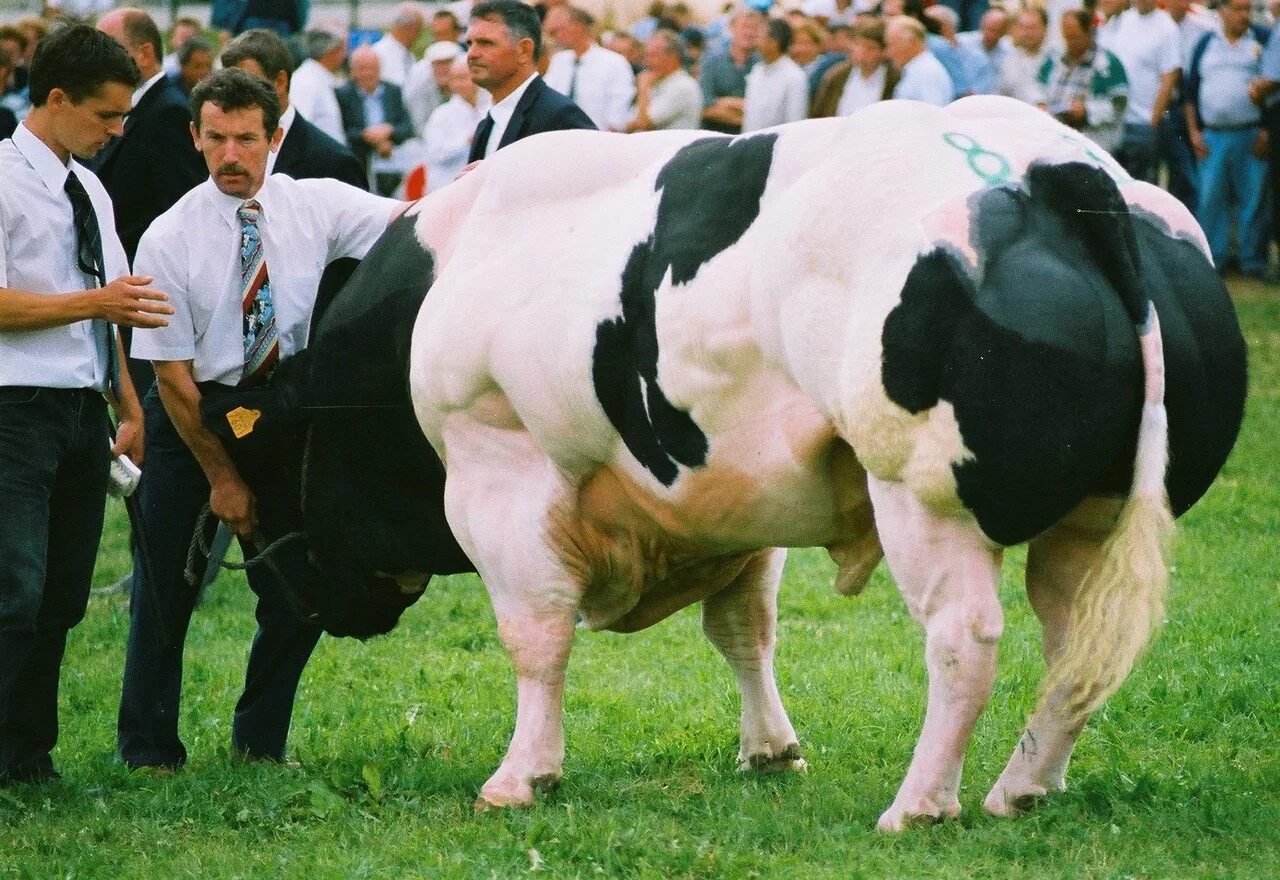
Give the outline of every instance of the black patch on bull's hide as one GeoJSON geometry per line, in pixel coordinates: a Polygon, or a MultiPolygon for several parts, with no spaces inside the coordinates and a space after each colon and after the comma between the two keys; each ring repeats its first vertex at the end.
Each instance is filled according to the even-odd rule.
{"type": "Polygon", "coordinates": [[[1225,460],[1239,429],[1244,393],[1244,347],[1232,308],[1221,281],[1200,250],[1140,215],[1131,215],[1110,178],[1090,165],[1032,166],[1024,188],[1002,187],[984,190],[973,199],[973,243],[981,261],[981,278],[953,252],[940,248],[920,256],[907,279],[900,304],[888,315],[882,334],[882,381],[891,400],[915,414],[946,400],[953,405],[963,442],[975,457],[953,467],[960,497],[991,539],[1007,546],[1027,540],[1059,520],[1089,493],[1126,494],[1130,483],[1144,381],[1133,314],[1145,314],[1145,301],[1154,301],[1162,322],[1172,457],[1168,483],[1175,513],[1181,513],[1203,494],[1225,460]]]}
{"type": "Polygon", "coordinates": [[[421,593],[402,593],[396,582],[375,572],[443,574],[474,570],[449,529],[443,511],[444,469],[412,413],[408,382],[408,362],[413,326],[434,276],[434,257],[417,242],[413,217],[401,217],[390,226],[362,263],[338,261],[326,274],[313,317],[309,348],[282,362],[269,386],[223,397],[204,417],[238,461],[253,458],[255,448],[272,450],[278,464],[292,472],[296,526],[305,529],[310,561],[298,562],[291,547],[285,574],[292,592],[330,634],[363,638],[389,631],[421,593]],[[237,439],[228,431],[224,412],[238,405],[263,412],[250,435],[237,439]]]}
{"type": "Polygon", "coordinates": [[[676,481],[679,466],[698,467],[706,463],[708,439],[687,412],[672,405],[658,383],[657,368],[659,353],[655,320],[655,294],[669,271],[672,286],[690,282],[702,266],[738,241],[757,216],[771,163],[776,134],[731,139],[714,138],[697,141],[682,148],[658,173],[654,190],[661,193],[654,233],[634,247],[621,278],[622,315],[598,324],[592,365],[594,389],[607,416],[635,458],[667,487],[676,481]]]}

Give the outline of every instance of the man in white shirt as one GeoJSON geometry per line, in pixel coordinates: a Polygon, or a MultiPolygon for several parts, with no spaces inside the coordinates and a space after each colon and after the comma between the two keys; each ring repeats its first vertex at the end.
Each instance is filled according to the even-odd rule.
{"type": "Polygon", "coordinates": [[[955,98],[953,83],[945,68],[926,48],[924,26],[916,19],[903,15],[891,17],[886,24],[886,55],[901,76],[893,94],[894,99],[916,100],[943,107],[955,98]]]}
{"type": "Polygon", "coordinates": [[[809,100],[808,79],[802,68],[787,54],[792,38],[792,27],[784,19],[770,19],[766,25],[760,47],[761,61],[748,73],[744,101],[743,133],[758,130],[806,118],[809,100]]]}
{"type": "Polygon", "coordinates": [[[626,127],[627,132],[669,129],[696,129],[700,126],[703,107],[702,87],[683,68],[683,41],[671,30],[659,29],[645,42],[645,70],[639,75],[636,114],[626,127]]]}
{"type": "Polygon", "coordinates": [[[1039,83],[1039,73],[1049,55],[1048,18],[1043,8],[1033,7],[1024,9],[1018,13],[1011,28],[1011,50],[1003,59],[997,80],[996,93],[1034,104],[1040,103],[1043,99],[1043,90],[1039,83]]]}
{"type": "MultiPolygon", "coordinates": [[[[127,766],[175,769],[185,763],[186,751],[177,734],[183,640],[198,589],[184,579],[188,551],[203,504],[245,542],[262,528],[273,534],[288,513],[283,474],[243,473],[200,417],[202,398],[264,382],[277,362],[305,348],[319,281],[327,263],[342,257],[362,258],[398,211],[399,204],[330,179],[299,180],[266,173],[268,154],[280,142],[278,98],[268,83],[233,67],[214,74],[193,91],[194,133],[211,175],[154,223],[142,240],[136,261],[169,289],[175,313],[167,328],[137,332],[132,354],[154,361],[158,389],[143,402],[148,432],[148,473],[141,489],[142,523],[150,558],[149,570],[137,565],[118,731],[118,753],[127,766]]],[[[252,760],[282,761],[296,686],[321,630],[295,616],[289,590],[264,565],[248,571],[249,584],[258,596],[258,631],[251,648],[244,692],[236,707],[231,737],[234,750],[252,760]]]]}
{"type": "Polygon", "coordinates": [[[422,14],[414,3],[405,3],[398,7],[396,15],[388,32],[374,44],[373,48],[378,55],[381,65],[382,79],[393,84],[399,88],[403,87],[416,60],[411,50],[425,28],[425,21],[422,14]]]}
{"type": "Polygon", "coordinates": [[[635,93],[635,77],[628,62],[621,55],[600,46],[593,40],[594,17],[580,8],[565,5],[553,7],[547,13],[543,28],[563,49],[552,56],[545,78],[549,86],[572,100],[590,117],[598,129],[608,131],[622,131],[631,117],[631,108],[635,93]]]}
{"type": "Polygon", "coordinates": [[[468,61],[474,83],[490,92],[494,105],[477,127],[468,158],[469,163],[485,159],[498,150],[522,138],[549,131],[571,129],[596,129],[591,119],[570,99],[548,86],[536,72],[535,59],[539,57],[542,37],[541,24],[535,11],[519,0],[487,0],[473,7],[468,33],[468,61]]]}
{"type": "Polygon", "coordinates": [[[1116,55],[1124,65],[1129,90],[1124,137],[1115,155],[1126,171],[1136,179],[1154,182],[1157,168],[1157,130],[1169,106],[1179,79],[1182,64],[1180,35],[1177,27],[1167,13],[1156,8],[1156,0],[1136,0],[1133,7],[1118,14],[1098,33],[1098,45],[1116,55]]]}
{"type": "MultiPolygon", "coordinates": [[[[1168,190],[1194,212],[1197,201],[1196,183],[1197,179],[1196,165],[1185,120],[1183,88],[1179,86],[1159,130],[1161,156],[1169,171],[1168,190]]],[[[1166,0],[1165,9],[1178,28],[1184,80],[1188,76],[1187,67],[1194,46],[1204,34],[1221,29],[1217,18],[1189,0],[1166,0]]]]}
{"type": "Polygon", "coordinates": [[[346,41],[339,35],[317,29],[307,31],[303,38],[303,44],[307,57],[292,74],[289,89],[289,101],[303,117],[340,144],[345,142],[346,136],[335,91],[338,85],[335,76],[345,57],[346,41]]]}
{"type": "Polygon", "coordinates": [[[487,92],[477,87],[472,80],[466,58],[459,55],[451,67],[449,84],[452,95],[447,102],[434,111],[427,123],[424,138],[428,173],[427,182],[428,192],[433,192],[454,181],[465,166],[473,135],[477,126],[487,113],[491,102],[487,92]]]}
{"type": "Polygon", "coordinates": [[[110,455],[126,454],[142,463],[142,414],[128,372],[120,369],[124,354],[113,326],[157,327],[171,311],[161,293],[148,289],[149,278],[132,276],[116,232],[109,197],[95,176],[71,158],[92,156],[120,131],[141,75],[119,43],[83,24],[61,29],[40,42],[31,65],[31,112],[10,138],[0,143],[0,413],[0,609],[0,786],[57,781],[51,755],[57,736],[58,679],[68,632],[84,615],[101,534],[110,455]],[[104,395],[120,419],[112,445],[104,395]]]}

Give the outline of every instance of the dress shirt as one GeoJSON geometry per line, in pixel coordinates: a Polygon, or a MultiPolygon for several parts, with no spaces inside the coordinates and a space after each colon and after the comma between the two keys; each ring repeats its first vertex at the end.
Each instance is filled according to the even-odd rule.
{"type": "Polygon", "coordinates": [[[1048,41],[1046,40],[1038,51],[1029,54],[1025,49],[1016,47],[1004,59],[997,81],[996,94],[1012,97],[1027,103],[1037,104],[1044,100],[1042,87],[1039,82],[1039,74],[1049,56],[1048,41]]]}
{"type": "Polygon", "coordinates": [[[388,33],[375,43],[373,47],[381,62],[381,70],[380,77],[382,81],[390,82],[399,87],[403,87],[416,60],[410,51],[388,33]]]}
{"type": "MultiPolygon", "coordinates": [[[[278,126],[281,131],[280,140],[280,144],[283,144],[284,138],[288,136],[289,130],[292,126],[297,116],[297,111],[291,104],[284,112],[279,119],[278,126]]],[[[269,151],[267,161],[267,175],[272,174],[279,154],[279,149],[269,151]]]]}
{"type": "Polygon", "coordinates": [[[516,107],[531,83],[538,74],[533,73],[508,96],[493,105],[489,111],[489,115],[493,120],[494,124],[485,147],[485,158],[490,157],[498,148],[514,113],[516,107]]]}
{"type": "Polygon", "coordinates": [[[680,68],[655,82],[651,88],[648,114],[651,128],[655,130],[698,129],[701,123],[703,93],[701,87],[684,69],[680,68]]]}
{"type": "Polygon", "coordinates": [[[146,93],[150,89],[167,76],[163,69],[154,75],[139,86],[133,94],[132,99],[131,106],[136,107],[141,99],[146,93]]]}
{"type": "Polygon", "coordinates": [[[893,93],[894,99],[903,99],[916,100],[937,106],[944,106],[954,98],[954,88],[951,78],[940,62],[929,51],[924,51],[907,63],[902,70],[900,79],[893,93]]]}
{"type": "Polygon", "coordinates": [[[784,54],[771,63],[760,62],[748,73],[745,94],[743,132],[759,130],[806,118],[809,100],[808,79],[803,70],[793,59],[784,54]]]}
{"type": "Polygon", "coordinates": [[[335,94],[336,84],[334,76],[314,59],[308,59],[300,65],[291,78],[289,93],[290,104],[307,120],[341,144],[347,143],[339,105],[335,94]]]}
{"type": "Polygon", "coordinates": [[[1150,124],[1162,76],[1182,66],[1181,48],[1181,36],[1177,27],[1167,13],[1158,9],[1143,16],[1132,8],[1119,14],[1098,32],[1098,45],[1117,56],[1124,67],[1128,83],[1128,100],[1125,123],[1150,124]]]}
{"type": "Polygon", "coordinates": [[[477,102],[474,107],[456,94],[431,114],[425,129],[425,155],[428,168],[428,191],[433,192],[454,181],[467,163],[472,138],[477,126],[489,110],[490,102],[487,91],[477,90],[477,102]]]}
{"type": "MultiPolygon", "coordinates": [[[[109,281],[129,274],[125,254],[117,236],[110,199],[97,177],[77,162],[64,163],[24,125],[19,125],[11,137],[0,144],[0,287],[40,294],[59,294],[95,288],[98,282],[78,269],[76,256],[78,247],[71,203],[63,188],[69,173],[75,174],[90,196],[101,234],[105,273],[109,281]]],[[[32,331],[0,331],[0,386],[26,385],[50,388],[99,388],[104,386],[106,366],[98,356],[91,321],[85,321],[32,331]]]]}
{"type": "Polygon", "coordinates": [[[547,85],[572,99],[591,119],[598,129],[620,131],[625,127],[631,116],[631,109],[635,95],[635,78],[630,65],[620,54],[593,44],[579,59],[574,51],[568,49],[555,53],[551,59],[545,79],[547,85]]]}
{"type": "MultiPolygon", "coordinates": [[[[154,287],[167,292],[175,312],[166,328],[134,330],[131,356],[146,360],[193,361],[194,380],[238,384],[244,365],[240,264],[240,225],[236,213],[245,200],[221,193],[211,179],[196,187],[153,223],[141,240],[134,264],[138,273],[154,276],[154,287]]],[[[341,257],[363,258],[383,231],[401,203],[376,196],[332,179],[295,180],[283,174],[269,175],[254,198],[263,206],[259,225],[279,333],[281,358],[306,348],[312,311],[323,271],[330,262],[341,257]]]]}
{"type": "Polygon", "coordinates": [[[856,66],[851,70],[839,102],[836,115],[841,117],[848,116],[859,109],[880,101],[885,87],[886,67],[880,63],[870,77],[864,78],[860,69],[856,66]]]}

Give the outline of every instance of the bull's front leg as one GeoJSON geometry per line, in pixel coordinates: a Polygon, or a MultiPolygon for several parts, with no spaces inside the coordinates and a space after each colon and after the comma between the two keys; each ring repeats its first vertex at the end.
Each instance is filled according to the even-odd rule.
{"type": "Polygon", "coordinates": [[[774,676],[773,661],[775,644],[777,591],[786,554],[784,550],[761,551],[751,559],[740,574],[724,588],[703,601],[702,622],[704,633],[726,659],[736,676],[741,698],[741,729],[739,769],[772,772],[804,769],[805,765],[794,729],[783,707],[774,676]]]}
{"type": "Polygon", "coordinates": [[[995,677],[997,644],[1004,623],[996,591],[1001,554],[959,523],[930,513],[906,487],[869,478],[869,486],[885,558],[913,617],[925,627],[928,695],[924,725],[907,774],[891,806],[881,815],[877,828],[897,832],[912,823],[937,821],[959,815],[958,793],[966,747],[975,722],[987,704],[995,677]]]}

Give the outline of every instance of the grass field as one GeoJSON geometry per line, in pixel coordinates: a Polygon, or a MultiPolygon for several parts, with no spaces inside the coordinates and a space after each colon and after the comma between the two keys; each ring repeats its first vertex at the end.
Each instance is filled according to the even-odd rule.
{"type": "MultiPolygon", "coordinates": [[[[55,756],[65,780],[55,787],[0,790],[0,877],[221,878],[597,877],[1280,877],[1280,552],[1280,442],[1280,296],[1242,285],[1236,295],[1251,353],[1251,396],[1243,434],[1217,486],[1182,522],[1167,623],[1153,650],[1081,737],[1064,796],[1013,822],[984,816],[980,804],[1014,744],[1039,679],[1038,628],[1020,587],[1023,554],[1010,554],[1001,593],[1007,616],[998,683],[970,746],[961,820],[893,838],[873,833],[874,820],[893,797],[918,733],[923,703],[922,639],[882,567],[863,596],[844,600],[830,589],[833,567],[819,550],[792,553],[782,593],[778,670],[784,697],[811,766],[807,775],[755,779],[735,772],[738,700],[728,669],[701,635],[694,609],[637,636],[583,633],[576,642],[567,697],[568,756],[563,787],[529,812],[475,814],[472,799],[505,750],[513,718],[513,681],[482,586],[473,576],[437,580],[394,633],[369,643],[324,639],[307,671],[290,742],[301,768],[240,764],[228,758],[229,721],[252,628],[250,593],[238,577],[224,574],[192,623],[182,721],[191,764],[173,779],[130,776],[112,756],[127,618],[123,596],[95,596],[86,620],[72,633],[62,695],[63,736],[55,756]]],[[[126,569],[124,516],[113,508],[95,581],[109,584],[126,569]]]]}

